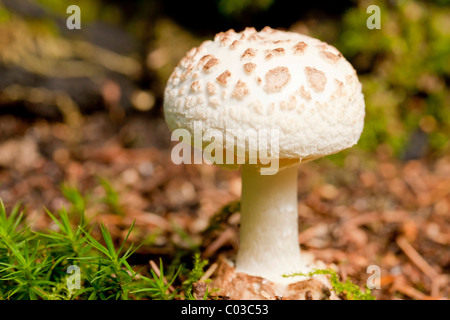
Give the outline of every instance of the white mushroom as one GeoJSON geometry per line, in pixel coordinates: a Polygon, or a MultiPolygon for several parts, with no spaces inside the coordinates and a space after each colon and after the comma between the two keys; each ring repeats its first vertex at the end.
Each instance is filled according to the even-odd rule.
{"type": "Polygon", "coordinates": [[[242,166],[242,183],[240,245],[236,261],[237,271],[259,276],[276,282],[297,281],[281,277],[285,273],[305,271],[308,266],[302,259],[298,239],[297,184],[297,167],[299,163],[336,153],[357,143],[363,128],[365,109],[361,85],[353,68],[337,49],[321,41],[301,34],[275,30],[267,27],[259,32],[250,27],[238,33],[233,30],[217,34],[213,41],[206,41],[197,48],[191,50],[175,69],[165,89],[164,112],[166,121],[170,129],[184,128],[194,133],[194,121],[201,118],[203,130],[212,129],[221,131],[225,134],[227,129],[275,130],[280,134],[277,141],[267,141],[269,151],[278,149],[279,171],[272,175],[261,175],[261,166],[249,163],[249,156],[255,147],[238,141],[236,148],[245,150],[246,162],[242,166]],[[179,94],[185,86],[192,88],[187,94],[179,94]],[[200,104],[193,104],[192,101],[204,101],[200,104]]]}

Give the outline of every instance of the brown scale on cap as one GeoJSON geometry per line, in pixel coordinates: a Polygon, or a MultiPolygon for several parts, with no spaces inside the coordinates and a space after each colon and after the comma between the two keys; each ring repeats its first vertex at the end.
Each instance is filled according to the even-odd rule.
{"type": "Polygon", "coordinates": [[[269,93],[279,92],[286,85],[290,79],[290,75],[289,70],[287,67],[282,67],[280,66],[270,70],[266,73],[265,80],[266,78],[266,83],[264,87],[264,90],[269,93]]]}
{"type": "Polygon", "coordinates": [[[253,27],[246,27],[243,32],[246,33],[254,33],[258,31],[253,27]]]}
{"type": "Polygon", "coordinates": [[[197,96],[189,96],[189,94],[186,98],[186,102],[185,100],[186,105],[188,108],[192,108],[196,106],[197,104],[198,99],[197,96]]]}
{"type": "Polygon", "coordinates": [[[315,47],[321,50],[327,50],[331,48],[331,46],[325,43],[317,43],[319,44],[315,44],[315,47]]]}
{"type": "Polygon", "coordinates": [[[255,57],[256,55],[256,50],[252,48],[249,48],[245,50],[241,57],[242,58],[255,57]]]}
{"type": "Polygon", "coordinates": [[[205,97],[201,95],[198,97],[198,99],[197,103],[200,105],[204,105],[205,103],[205,97]]]}
{"type": "Polygon", "coordinates": [[[207,85],[207,90],[210,95],[214,95],[216,92],[216,87],[212,82],[208,82],[207,85]]]}
{"type": "Polygon", "coordinates": [[[192,72],[193,68],[194,68],[192,64],[189,64],[186,68],[184,72],[184,73],[181,74],[180,79],[180,80],[184,81],[188,75],[192,72]]]}
{"type": "Polygon", "coordinates": [[[286,40],[266,40],[262,41],[262,44],[269,46],[272,45],[277,45],[286,44],[293,41],[290,40],[288,39],[286,40]]]}
{"type": "Polygon", "coordinates": [[[310,67],[305,67],[305,71],[307,78],[308,81],[313,90],[317,92],[322,92],[324,91],[327,80],[325,74],[321,71],[317,69],[310,67]]]}
{"type": "Polygon", "coordinates": [[[193,81],[191,85],[191,89],[195,92],[198,92],[200,90],[201,86],[200,81],[198,80],[194,80],[196,81],[193,81]]]}
{"type": "Polygon", "coordinates": [[[349,85],[353,83],[355,79],[354,76],[350,75],[347,75],[346,77],[346,81],[345,79],[347,85],[349,85]]]}
{"type": "Polygon", "coordinates": [[[228,36],[223,36],[220,40],[220,44],[221,46],[225,46],[228,45],[229,41],[231,41],[231,38],[228,36]]]}
{"type": "Polygon", "coordinates": [[[333,63],[335,63],[342,57],[340,56],[335,54],[329,51],[323,50],[322,51],[321,49],[320,54],[327,62],[333,63]]]}
{"type": "Polygon", "coordinates": [[[337,79],[334,79],[334,80],[336,84],[336,89],[333,93],[332,98],[338,97],[342,97],[345,96],[344,87],[344,86],[343,82],[337,79]]]}
{"type": "Polygon", "coordinates": [[[207,54],[203,56],[202,56],[199,61],[199,65],[204,65],[209,59],[214,57],[213,55],[207,54]]]}
{"type": "Polygon", "coordinates": [[[198,48],[199,53],[200,52],[204,52],[203,51],[207,50],[207,46],[212,42],[211,40],[207,40],[203,42],[202,42],[198,48]]]}
{"type": "Polygon", "coordinates": [[[263,40],[263,37],[261,36],[256,32],[252,34],[248,37],[249,42],[250,41],[261,40],[263,40]]]}
{"type": "Polygon", "coordinates": [[[241,43],[237,40],[233,41],[230,45],[229,48],[232,49],[232,50],[237,48],[237,46],[241,43]]]}
{"type": "Polygon", "coordinates": [[[290,42],[290,40],[275,40],[271,42],[274,44],[279,44],[285,42],[290,42]]]}
{"type": "MultiPolygon", "coordinates": [[[[224,33],[220,33],[219,36],[218,38],[217,36],[217,40],[220,42],[221,46],[225,46],[228,45],[231,40],[233,35],[235,34],[235,30],[231,29],[224,33]]],[[[215,39],[216,41],[216,38],[215,39]]]]}
{"type": "Polygon", "coordinates": [[[216,78],[217,82],[218,82],[223,85],[226,85],[229,77],[231,76],[231,72],[228,70],[225,71],[216,78]]]}
{"type": "Polygon", "coordinates": [[[189,50],[186,55],[188,57],[190,57],[194,56],[197,51],[197,48],[193,48],[189,50]]]}
{"type": "Polygon", "coordinates": [[[203,70],[208,71],[213,67],[219,64],[221,62],[218,59],[213,57],[214,58],[210,58],[203,67],[203,70]]]}
{"type": "Polygon", "coordinates": [[[221,95],[223,100],[224,99],[225,100],[227,98],[228,92],[227,90],[222,90],[221,95]]]}
{"type": "Polygon", "coordinates": [[[251,103],[250,108],[251,108],[256,112],[261,115],[263,114],[263,107],[261,103],[262,102],[256,102],[252,104],[251,103]]]}
{"type": "Polygon", "coordinates": [[[187,90],[187,86],[185,86],[181,87],[178,91],[178,95],[182,96],[186,94],[187,90]]]}
{"type": "Polygon", "coordinates": [[[234,29],[230,29],[226,31],[225,34],[225,35],[230,36],[234,35],[236,33],[234,29]]]}
{"type": "Polygon", "coordinates": [[[277,31],[268,26],[265,26],[261,31],[269,33],[274,33],[277,31]]]}
{"type": "Polygon", "coordinates": [[[180,73],[177,69],[176,72],[175,70],[169,78],[169,81],[173,84],[175,84],[175,80],[179,79],[180,77],[180,73]]]}
{"type": "Polygon", "coordinates": [[[177,67],[185,67],[187,62],[189,59],[189,57],[185,56],[179,61],[179,64],[178,62],[177,67]]]}
{"type": "Polygon", "coordinates": [[[246,62],[243,66],[244,70],[248,73],[250,73],[256,68],[256,64],[251,62],[247,63],[246,62]]]}
{"type": "Polygon", "coordinates": [[[266,53],[265,59],[268,60],[275,56],[281,56],[285,54],[285,50],[282,48],[278,48],[271,50],[267,50],[266,53]]]}
{"type": "Polygon", "coordinates": [[[308,101],[312,100],[311,99],[311,95],[310,92],[305,89],[303,85],[299,88],[298,92],[301,97],[308,101]]]}
{"type": "Polygon", "coordinates": [[[228,37],[233,35],[234,33],[235,35],[235,31],[232,29],[230,29],[225,32],[220,32],[215,35],[214,40],[217,41],[221,41],[224,37],[228,37]]]}
{"type": "Polygon", "coordinates": [[[280,109],[283,110],[292,110],[296,108],[297,106],[297,100],[295,96],[293,95],[291,95],[287,101],[281,101],[280,104],[280,109]]]}
{"type": "Polygon", "coordinates": [[[213,106],[216,107],[220,105],[220,102],[218,98],[217,97],[213,97],[209,99],[209,103],[213,106]]]}
{"type": "Polygon", "coordinates": [[[180,72],[176,69],[175,70],[171,75],[169,78],[169,80],[174,79],[179,77],[180,72]]]}
{"type": "Polygon", "coordinates": [[[236,85],[232,93],[232,95],[234,98],[241,99],[246,96],[249,92],[248,88],[245,82],[239,80],[236,85]]]}
{"type": "Polygon", "coordinates": [[[224,32],[221,32],[217,33],[214,37],[214,41],[220,41],[220,40],[225,34],[224,32]]]}
{"type": "Polygon", "coordinates": [[[302,55],[305,51],[308,45],[305,42],[301,41],[294,45],[293,50],[294,48],[294,54],[302,55]]]}

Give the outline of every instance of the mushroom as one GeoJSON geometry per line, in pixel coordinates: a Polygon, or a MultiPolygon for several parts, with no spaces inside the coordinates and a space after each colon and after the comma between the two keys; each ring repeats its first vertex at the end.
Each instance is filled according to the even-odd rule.
{"type": "MultiPolygon", "coordinates": [[[[167,125],[172,131],[181,127],[193,134],[196,121],[201,121],[203,133],[209,130],[225,134],[235,130],[266,130],[277,133],[277,139],[268,139],[267,148],[272,154],[264,158],[258,153],[256,160],[251,158],[252,152],[263,151],[256,145],[238,139],[233,147],[225,146],[224,152],[244,150],[244,161],[234,164],[225,162],[222,166],[235,168],[241,164],[242,178],[240,241],[236,261],[236,271],[264,278],[277,283],[290,283],[299,279],[282,277],[287,273],[307,271],[310,266],[301,254],[298,238],[298,222],[297,173],[299,164],[341,151],[357,143],[364,125],[365,105],[360,83],[354,69],[336,48],[321,41],[298,33],[275,30],[267,27],[258,32],[253,28],[247,28],[241,32],[231,30],[217,34],[213,41],[205,41],[200,46],[189,51],[174,70],[166,86],[164,100],[164,114],[167,125]],[[278,163],[276,170],[263,172],[267,167],[268,159],[278,163]]],[[[205,140],[200,146],[205,149],[205,140]]]]}

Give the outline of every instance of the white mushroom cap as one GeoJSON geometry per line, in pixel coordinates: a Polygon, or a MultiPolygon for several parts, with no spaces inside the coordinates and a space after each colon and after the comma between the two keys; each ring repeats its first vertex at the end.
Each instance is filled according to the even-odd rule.
{"type": "Polygon", "coordinates": [[[201,120],[203,130],[214,129],[222,131],[224,135],[226,129],[279,129],[279,159],[301,159],[318,158],[350,147],[358,141],[363,128],[365,108],[361,85],[353,68],[337,49],[321,41],[301,34],[275,30],[268,27],[258,32],[252,27],[238,33],[233,30],[217,34],[213,41],[205,41],[197,48],[190,50],[175,69],[166,86],[164,101],[164,112],[166,121],[170,129],[184,128],[194,133],[194,121],[201,120]]]}

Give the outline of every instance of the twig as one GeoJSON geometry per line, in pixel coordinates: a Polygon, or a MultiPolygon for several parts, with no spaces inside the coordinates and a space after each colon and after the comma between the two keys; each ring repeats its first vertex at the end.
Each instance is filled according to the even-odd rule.
{"type": "Polygon", "coordinates": [[[426,261],[413,247],[403,236],[399,236],[396,240],[397,244],[413,263],[426,275],[432,280],[439,277],[439,273],[434,270],[426,261]]]}
{"type": "Polygon", "coordinates": [[[228,228],[218,236],[205,250],[202,257],[206,258],[210,257],[212,255],[224,245],[234,236],[234,232],[232,228],[228,228]]]}
{"type": "MultiPolygon", "coordinates": [[[[150,260],[149,263],[151,267],[157,276],[160,277],[161,273],[160,270],[156,264],[153,260],[150,260]]],[[[171,284],[168,289],[172,292],[176,291],[175,290],[175,289],[171,284]]],[[[165,277],[163,277],[163,283],[167,285],[168,283],[165,277]]]]}
{"type": "Polygon", "coordinates": [[[170,224],[167,220],[160,216],[156,214],[150,212],[146,212],[141,210],[128,209],[127,213],[129,213],[130,219],[130,220],[135,219],[137,220],[135,221],[144,225],[149,225],[154,226],[161,229],[165,231],[170,231],[172,226],[170,224]]]}
{"type": "Polygon", "coordinates": [[[394,280],[394,284],[390,290],[390,292],[394,292],[396,291],[401,293],[411,298],[419,300],[438,300],[443,298],[438,296],[440,295],[433,295],[435,294],[427,295],[425,294],[405,283],[405,278],[403,277],[399,277],[394,280]]]}
{"type": "Polygon", "coordinates": [[[446,275],[440,275],[439,277],[432,279],[431,288],[431,295],[435,297],[437,296],[441,296],[440,290],[441,288],[446,286],[448,282],[448,279],[446,275]]]}
{"type": "Polygon", "coordinates": [[[311,227],[299,233],[298,239],[299,237],[299,242],[303,244],[307,243],[307,242],[316,236],[318,230],[323,226],[322,224],[318,224],[318,225],[311,227]]]}
{"type": "Polygon", "coordinates": [[[210,278],[211,276],[216,270],[218,266],[218,264],[217,263],[213,263],[207,270],[200,279],[200,281],[204,281],[210,278]]]}
{"type": "Polygon", "coordinates": [[[395,287],[395,291],[397,291],[401,293],[414,299],[420,300],[424,300],[428,298],[428,296],[412,287],[404,284],[396,284],[395,287]]]}

